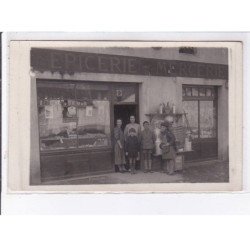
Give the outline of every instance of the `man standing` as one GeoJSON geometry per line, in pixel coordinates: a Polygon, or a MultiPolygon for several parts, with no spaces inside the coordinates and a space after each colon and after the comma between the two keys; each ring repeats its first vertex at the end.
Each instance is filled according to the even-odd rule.
{"type": "MultiPolygon", "coordinates": [[[[138,138],[139,144],[141,140],[141,128],[139,123],[138,125],[135,121],[135,117],[136,116],[132,115],[130,117],[130,123],[126,125],[124,132],[125,139],[125,143],[129,135],[129,131],[132,127],[135,131],[135,136],[138,138]]],[[[136,161],[137,170],[139,168],[140,164],[139,162],[140,158],[140,154],[139,153],[136,161]]]]}
{"type": "Polygon", "coordinates": [[[130,128],[134,128],[136,132],[136,135],[138,138],[140,142],[141,135],[141,131],[140,124],[137,124],[135,121],[135,117],[136,116],[132,115],[130,117],[130,123],[126,125],[124,132],[125,137],[125,141],[128,137],[128,133],[130,128]]]}

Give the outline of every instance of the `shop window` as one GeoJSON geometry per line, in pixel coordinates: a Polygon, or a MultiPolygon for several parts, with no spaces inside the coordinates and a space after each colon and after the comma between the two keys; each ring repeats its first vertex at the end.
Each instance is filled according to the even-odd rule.
{"type": "Polygon", "coordinates": [[[215,138],[216,136],[216,108],[213,101],[200,101],[200,137],[203,138],[215,138]]]}
{"type": "Polygon", "coordinates": [[[201,86],[195,87],[187,86],[183,86],[184,92],[185,93],[191,89],[192,95],[191,99],[189,95],[185,94],[183,97],[183,109],[185,116],[187,129],[191,129],[192,134],[194,138],[217,138],[217,103],[215,97],[215,88],[211,87],[205,87],[201,86]]]}
{"type": "Polygon", "coordinates": [[[193,96],[197,97],[199,94],[199,89],[197,87],[193,87],[192,90],[192,96],[193,96]]]}
{"type": "Polygon", "coordinates": [[[200,89],[199,87],[199,96],[204,97],[206,96],[206,88],[201,87],[200,89]]]}
{"type": "Polygon", "coordinates": [[[186,95],[186,88],[183,87],[182,90],[182,96],[185,97],[186,95]]]}
{"type": "Polygon", "coordinates": [[[184,86],[182,89],[182,96],[185,97],[190,97],[192,99],[196,98],[197,99],[202,98],[206,99],[212,97],[214,97],[215,93],[213,87],[198,87],[184,86]]]}
{"type": "Polygon", "coordinates": [[[198,101],[184,101],[183,103],[183,107],[185,118],[185,123],[187,131],[189,131],[191,130],[192,135],[194,138],[198,138],[199,134],[198,123],[198,101]]]}
{"type": "Polygon", "coordinates": [[[74,109],[76,108],[72,105],[74,100],[74,92],[75,92],[73,84],[65,84],[63,85],[38,83],[37,87],[38,101],[39,130],[40,136],[40,146],[41,150],[53,150],[62,149],[77,148],[76,118],[71,119],[69,109],[74,109]]]}
{"type": "Polygon", "coordinates": [[[55,150],[81,148],[94,148],[110,146],[110,107],[108,86],[103,85],[80,83],[70,83],[58,82],[54,83],[48,82],[37,82],[38,107],[39,121],[40,145],[41,150],[55,150]]]}
{"type": "Polygon", "coordinates": [[[104,85],[90,84],[78,84],[76,89],[78,106],[78,124],[77,128],[78,136],[78,148],[92,148],[105,147],[110,146],[110,109],[109,92],[108,87],[104,85]]]}
{"type": "Polygon", "coordinates": [[[213,96],[213,90],[210,88],[206,88],[206,96],[209,97],[213,96]]]}
{"type": "Polygon", "coordinates": [[[188,87],[186,89],[186,96],[192,96],[192,88],[188,87]]]}

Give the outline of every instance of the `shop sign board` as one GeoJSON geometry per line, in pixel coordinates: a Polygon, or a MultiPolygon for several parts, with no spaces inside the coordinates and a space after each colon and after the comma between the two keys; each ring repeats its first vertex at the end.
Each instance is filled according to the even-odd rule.
{"type": "Polygon", "coordinates": [[[147,58],[127,56],[104,54],[90,53],[66,51],[50,49],[33,48],[31,51],[31,66],[34,70],[42,72],[46,71],[59,72],[62,74],[71,74],[83,72],[92,73],[124,74],[131,75],[143,75],[169,77],[186,77],[212,79],[228,79],[228,65],[185,61],[175,60],[167,60],[151,58],[147,58]]]}

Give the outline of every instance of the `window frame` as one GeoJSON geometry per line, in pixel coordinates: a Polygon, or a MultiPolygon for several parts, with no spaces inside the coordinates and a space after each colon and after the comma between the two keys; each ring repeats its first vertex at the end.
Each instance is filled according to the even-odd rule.
{"type": "Polygon", "coordinates": [[[186,88],[198,88],[198,96],[188,96],[182,95],[182,102],[187,101],[197,101],[198,103],[198,137],[193,139],[198,141],[207,140],[218,140],[218,97],[217,99],[218,94],[218,90],[216,86],[198,85],[184,85],[183,83],[182,87],[182,93],[186,93],[186,92],[186,88]],[[213,106],[215,106],[216,114],[215,113],[216,119],[216,126],[215,124],[216,130],[216,135],[215,137],[203,138],[201,136],[201,126],[200,122],[201,118],[200,111],[200,102],[202,102],[203,101],[213,101],[213,106]],[[211,89],[213,94],[212,96],[201,96],[199,95],[199,91],[201,88],[205,88],[205,92],[206,94],[206,89],[211,89]],[[184,89],[185,89],[184,92],[183,89],[184,89]]]}
{"type": "Polygon", "coordinates": [[[216,86],[198,85],[184,85],[183,83],[182,88],[182,93],[187,93],[186,92],[186,88],[191,88],[191,94],[193,88],[198,88],[198,96],[190,96],[184,95],[182,94],[182,101],[202,100],[206,101],[213,100],[217,100],[217,91],[216,86]],[[201,88],[205,88],[205,96],[200,96],[200,89],[203,89],[201,88]],[[212,96],[206,96],[206,90],[209,89],[210,89],[212,94],[212,96]],[[183,92],[183,88],[185,89],[183,92]]]}
{"type": "MultiPolygon", "coordinates": [[[[78,134],[78,119],[74,117],[76,124],[76,147],[74,148],[51,149],[47,149],[41,150],[41,140],[40,127],[39,116],[37,122],[38,126],[39,146],[39,150],[41,155],[46,154],[54,154],[66,152],[79,152],[77,151],[86,152],[97,152],[101,150],[102,151],[110,151],[112,148],[112,133],[113,129],[112,118],[110,114],[110,137],[109,139],[108,137],[109,142],[108,146],[99,147],[87,148],[79,147],[78,134]]],[[[54,84],[73,84],[74,86],[74,101],[77,102],[78,100],[76,92],[77,90],[77,85],[84,84],[91,84],[91,86],[103,84],[103,85],[107,86],[109,105],[109,111],[111,115],[112,114],[111,109],[112,107],[111,84],[107,82],[90,81],[70,80],[48,79],[42,79],[38,78],[37,80],[36,78],[36,86],[37,108],[37,113],[39,108],[40,107],[38,97],[38,91],[37,93],[38,85],[39,83],[54,84]]],[[[78,117],[78,107],[76,104],[76,117],[78,117]]]]}

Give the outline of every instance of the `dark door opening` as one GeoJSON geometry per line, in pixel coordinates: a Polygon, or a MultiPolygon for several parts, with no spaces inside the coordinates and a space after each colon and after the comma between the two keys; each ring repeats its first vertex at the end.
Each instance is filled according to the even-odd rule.
{"type": "Polygon", "coordinates": [[[139,118],[137,105],[135,104],[127,104],[123,105],[117,104],[119,105],[114,105],[114,126],[116,126],[116,121],[117,119],[121,119],[122,121],[122,127],[123,131],[125,127],[129,122],[130,124],[130,116],[133,115],[135,116],[136,122],[137,123],[139,123],[139,118]]]}
{"type": "MultiPolygon", "coordinates": [[[[138,105],[134,104],[121,104],[123,105],[118,104],[116,105],[114,105],[114,126],[116,126],[116,123],[117,119],[121,119],[122,121],[122,130],[124,131],[125,128],[128,123],[130,123],[130,116],[133,115],[135,116],[136,122],[137,123],[139,123],[139,118],[138,105]]],[[[136,163],[136,169],[138,170],[140,167],[140,163],[138,160],[136,163]]],[[[129,167],[127,156],[126,158],[126,168],[128,171],[129,167]]],[[[118,171],[118,170],[116,167],[116,171],[118,171]]]]}

